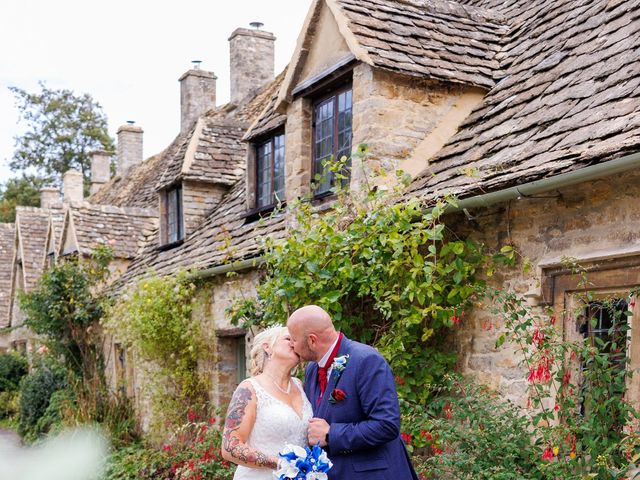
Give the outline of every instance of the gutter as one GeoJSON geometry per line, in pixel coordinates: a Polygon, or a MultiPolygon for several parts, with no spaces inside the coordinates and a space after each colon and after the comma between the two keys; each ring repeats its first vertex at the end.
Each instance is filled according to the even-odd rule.
{"type": "Polygon", "coordinates": [[[463,211],[474,208],[480,208],[511,200],[524,198],[569,186],[602,178],[631,170],[635,168],[640,168],[640,151],[613,160],[583,168],[504,189],[459,200],[457,207],[452,206],[447,208],[447,212],[463,211]]]}
{"type": "Polygon", "coordinates": [[[262,265],[265,263],[265,257],[261,255],[256,257],[213,267],[195,272],[189,276],[193,279],[204,279],[232,272],[237,272],[245,270],[253,269],[262,265]]]}
{"type": "MultiPolygon", "coordinates": [[[[498,203],[525,198],[569,186],[602,178],[631,170],[635,168],[640,168],[640,151],[611,161],[593,165],[576,170],[496,191],[459,200],[457,206],[450,206],[446,209],[447,213],[462,211],[466,211],[470,209],[487,207],[498,203]]],[[[261,255],[253,258],[218,266],[195,272],[190,278],[197,279],[204,279],[231,272],[235,272],[252,269],[265,264],[265,257],[261,255]]]]}

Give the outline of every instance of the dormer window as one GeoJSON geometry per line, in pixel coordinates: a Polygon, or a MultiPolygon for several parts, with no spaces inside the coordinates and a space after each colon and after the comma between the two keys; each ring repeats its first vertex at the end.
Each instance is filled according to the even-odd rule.
{"type": "Polygon", "coordinates": [[[162,225],[161,228],[161,244],[170,246],[183,240],[184,236],[183,206],[182,199],[182,188],[180,184],[166,189],[160,192],[161,198],[162,225]]]}
{"type": "Polygon", "coordinates": [[[285,135],[281,133],[271,137],[265,141],[257,144],[256,149],[256,209],[266,209],[284,201],[285,177],[285,135]]]}
{"type": "MultiPolygon", "coordinates": [[[[315,196],[322,196],[328,194],[335,185],[335,174],[327,169],[326,163],[332,161],[338,161],[345,155],[348,159],[341,174],[349,176],[352,135],[352,90],[351,85],[347,85],[314,102],[313,115],[313,155],[314,179],[320,174],[320,181],[316,180],[315,196]]],[[[343,180],[343,186],[348,186],[347,180],[343,180]]]]}

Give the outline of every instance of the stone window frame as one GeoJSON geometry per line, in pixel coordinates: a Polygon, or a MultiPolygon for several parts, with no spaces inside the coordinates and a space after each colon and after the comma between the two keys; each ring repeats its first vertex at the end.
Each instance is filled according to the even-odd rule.
{"type": "MultiPolygon", "coordinates": [[[[596,259],[578,259],[577,263],[586,272],[588,283],[585,287],[581,274],[572,272],[567,266],[558,264],[540,267],[542,271],[541,282],[542,298],[541,305],[550,307],[559,321],[556,325],[565,341],[580,340],[581,336],[574,313],[585,306],[578,305],[581,295],[588,291],[593,292],[593,298],[597,300],[606,297],[628,295],[630,291],[640,285],[640,252],[634,255],[596,259]]],[[[631,328],[627,340],[628,369],[635,372],[640,368],[640,329],[631,328]]],[[[635,407],[640,407],[640,375],[632,375],[627,381],[627,398],[635,407]]],[[[640,307],[636,298],[630,299],[631,314],[627,319],[631,327],[640,324],[640,307]]],[[[579,371],[579,365],[572,365],[575,371],[579,371]]]]}
{"type": "Polygon", "coordinates": [[[183,243],[185,238],[185,227],[183,201],[183,188],[182,183],[176,183],[159,191],[160,203],[160,215],[161,219],[160,226],[160,249],[166,249],[179,245],[183,243]],[[174,211],[176,230],[176,238],[171,240],[169,236],[169,217],[171,213],[169,208],[170,196],[172,192],[176,192],[175,199],[176,203],[174,211]]]}
{"type": "MultiPolygon", "coordinates": [[[[338,141],[340,132],[339,121],[340,112],[339,105],[339,96],[348,93],[350,94],[351,102],[348,110],[351,116],[350,123],[350,135],[348,151],[349,151],[347,166],[347,178],[344,180],[343,187],[348,186],[350,177],[349,173],[350,167],[350,154],[352,150],[353,134],[353,84],[351,75],[348,75],[330,84],[320,91],[310,96],[311,104],[311,180],[313,195],[314,198],[322,198],[333,195],[334,180],[333,175],[329,172],[329,181],[326,189],[313,187],[317,175],[322,175],[324,168],[317,157],[316,141],[317,129],[317,108],[325,104],[329,101],[333,102],[332,135],[332,147],[331,158],[334,158],[341,153],[344,155],[343,149],[339,148],[338,141]]],[[[326,156],[321,157],[324,160],[326,156]]]]}

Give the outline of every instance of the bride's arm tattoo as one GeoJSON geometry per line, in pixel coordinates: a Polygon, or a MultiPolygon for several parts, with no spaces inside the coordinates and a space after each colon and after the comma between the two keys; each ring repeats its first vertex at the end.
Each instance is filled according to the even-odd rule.
{"type": "Polygon", "coordinates": [[[246,412],[246,408],[252,397],[252,391],[248,388],[241,385],[237,389],[234,394],[230,403],[225,423],[225,426],[222,440],[224,449],[234,458],[243,464],[274,469],[277,468],[277,463],[264,454],[252,448],[238,438],[236,432],[240,427],[246,412]]]}

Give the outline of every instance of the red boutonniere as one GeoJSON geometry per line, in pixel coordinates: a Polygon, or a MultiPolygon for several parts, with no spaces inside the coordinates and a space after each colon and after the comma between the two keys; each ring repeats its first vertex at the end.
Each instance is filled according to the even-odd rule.
{"type": "Polygon", "coordinates": [[[347,398],[347,394],[342,389],[336,388],[331,392],[331,395],[329,401],[330,403],[335,404],[343,401],[347,398]]]}

